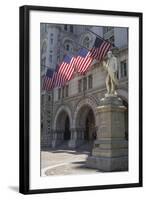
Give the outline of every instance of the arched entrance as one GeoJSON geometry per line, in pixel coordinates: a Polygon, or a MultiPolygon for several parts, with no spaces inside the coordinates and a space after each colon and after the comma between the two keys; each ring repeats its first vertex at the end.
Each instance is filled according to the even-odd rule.
{"type": "Polygon", "coordinates": [[[62,110],[59,114],[56,121],[56,130],[58,137],[64,140],[70,140],[71,135],[70,128],[70,121],[68,113],[64,110],[62,110]]]}
{"type": "Polygon", "coordinates": [[[96,139],[96,128],[95,119],[95,115],[92,109],[89,105],[85,105],[78,111],[76,119],[76,127],[77,133],[78,135],[82,134],[82,139],[84,139],[86,141],[94,141],[92,140],[96,139]]]}
{"type": "Polygon", "coordinates": [[[66,142],[67,140],[67,144],[68,142],[71,138],[71,133],[72,121],[72,117],[70,107],[66,105],[63,105],[59,107],[55,115],[53,126],[53,134],[52,147],[57,147],[55,146],[63,145],[65,140],[66,142]]]}

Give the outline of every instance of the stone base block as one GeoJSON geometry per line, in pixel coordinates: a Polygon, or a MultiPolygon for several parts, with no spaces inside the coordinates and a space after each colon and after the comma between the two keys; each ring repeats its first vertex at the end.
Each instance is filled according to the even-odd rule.
{"type": "Polygon", "coordinates": [[[62,144],[63,142],[63,140],[62,140],[56,139],[58,140],[52,140],[52,148],[54,148],[62,144]]]}
{"type": "Polygon", "coordinates": [[[69,148],[73,148],[73,149],[80,146],[80,145],[84,144],[84,140],[70,140],[68,143],[69,148]]]}
{"type": "Polygon", "coordinates": [[[68,143],[69,148],[75,148],[76,146],[76,141],[74,140],[70,140],[68,143]]]}
{"type": "Polygon", "coordinates": [[[106,157],[100,157],[90,156],[87,158],[86,165],[87,167],[97,169],[101,171],[109,172],[114,171],[128,171],[128,156],[116,157],[110,157],[112,158],[106,157]]]}

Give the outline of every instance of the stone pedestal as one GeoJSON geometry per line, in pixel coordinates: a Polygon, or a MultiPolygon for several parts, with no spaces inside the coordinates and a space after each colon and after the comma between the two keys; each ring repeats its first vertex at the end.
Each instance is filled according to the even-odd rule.
{"type": "Polygon", "coordinates": [[[87,158],[87,162],[86,163],[87,167],[94,168],[95,168],[102,171],[123,171],[128,170],[128,142],[125,138],[125,133],[124,114],[125,110],[126,112],[126,108],[123,104],[122,101],[119,97],[115,96],[106,96],[105,98],[101,99],[100,104],[97,108],[97,114],[99,118],[99,127],[97,137],[98,137],[94,144],[91,155],[87,158]]]}

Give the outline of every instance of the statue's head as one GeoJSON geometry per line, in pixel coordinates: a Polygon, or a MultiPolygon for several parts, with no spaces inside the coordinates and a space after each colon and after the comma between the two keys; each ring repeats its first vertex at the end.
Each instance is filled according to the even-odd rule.
{"type": "Polygon", "coordinates": [[[108,51],[107,53],[107,57],[110,58],[112,57],[112,51],[108,51]]]}

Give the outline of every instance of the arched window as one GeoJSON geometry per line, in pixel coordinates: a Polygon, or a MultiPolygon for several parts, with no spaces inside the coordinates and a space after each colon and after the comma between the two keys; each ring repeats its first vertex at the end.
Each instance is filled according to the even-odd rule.
{"type": "Polygon", "coordinates": [[[66,50],[69,51],[70,49],[70,45],[68,44],[66,44],[66,50]]]}
{"type": "Polygon", "coordinates": [[[72,41],[68,40],[65,40],[64,45],[65,52],[66,50],[68,53],[72,53],[73,52],[73,48],[72,41]]]}

